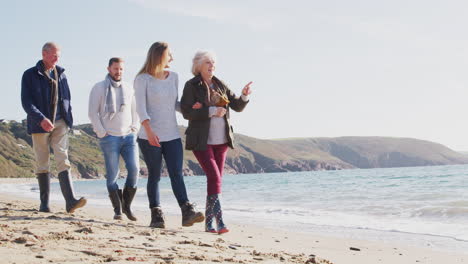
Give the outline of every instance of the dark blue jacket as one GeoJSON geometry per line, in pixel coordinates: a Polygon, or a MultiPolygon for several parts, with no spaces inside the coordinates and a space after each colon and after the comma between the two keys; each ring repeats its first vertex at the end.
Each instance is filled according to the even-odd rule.
{"type": "MultiPolygon", "coordinates": [[[[41,60],[35,66],[25,71],[22,77],[22,84],[21,95],[22,105],[27,115],[27,125],[28,133],[47,133],[40,125],[41,122],[45,117],[52,121],[50,110],[51,89],[48,79],[39,71],[41,60]]],[[[72,108],[70,103],[71,97],[69,86],[63,68],[56,66],[59,77],[58,80],[58,103],[57,107],[60,107],[60,112],[63,119],[70,128],[73,126],[72,108]]]]}

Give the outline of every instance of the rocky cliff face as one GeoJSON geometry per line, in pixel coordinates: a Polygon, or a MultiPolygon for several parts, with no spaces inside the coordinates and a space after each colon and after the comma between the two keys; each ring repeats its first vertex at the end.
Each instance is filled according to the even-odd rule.
{"type": "MultiPolygon", "coordinates": [[[[402,138],[363,137],[319,138],[287,139],[281,140],[261,140],[242,135],[236,134],[237,149],[229,150],[225,168],[225,174],[285,172],[293,171],[334,170],[361,168],[398,167],[459,164],[468,163],[468,156],[453,151],[442,145],[436,143],[414,139],[402,138]]],[[[25,124],[14,122],[0,124],[0,177],[34,177],[34,157],[31,146],[31,137],[26,133],[25,124]]],[[[103,157],[97,140],[90,125],[78,125],[70,135],[70,158],[72,165],[72,173],[75,177],[92,179],[103,178],[105,173],[103,157]]],[[[204,175],[203,171],[191,152],[185,150],[184,157],[184,175],[204,175]]],[[[144,162],[140,160],[141,172],[143,178],[147,173],[144,162]]],[[[125,168],[122,161],[121,166],[121,174],[125,176],[125,168]]],[[[163,166],[163,176],[168,174],[163,166]]],[[[182,136],[185,129],[180,127],[182,136]]]]}

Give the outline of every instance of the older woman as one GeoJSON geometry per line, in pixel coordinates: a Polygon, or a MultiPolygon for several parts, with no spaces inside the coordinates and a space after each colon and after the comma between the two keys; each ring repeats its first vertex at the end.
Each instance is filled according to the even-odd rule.
{"type": "Polygon", "coordinates": [[[174,72],[166,70],[173,59],[168,44],[164,42],[156,42],[149,49],[146,61],[136,78],[134,83],[137,112],[144,128],[140,129],[137,140],[148,169],[147,193],[151,212],[151,220],[150,227],[165,228],[165,223],[160,203],[159,183],[161,175],[162,158],[164,158],[171,182],[173,192],[182,211],[182,226],[191,226],[195,223],[204,221],[204,215],[200,212],[195,212],[193,204],[189,202],[187,193],[182,173],[183,155],[183,149],[175,114],[178,104],[178,75],[174,72]]]}
{"type": "Polygon", "coordinates": [[[186,132],[186,150],[192,150],[205,173],[207,178],[207,193],[205,219],[205,231],[222,234],[229,231],[223,221],[220,198],[223,170],[228,147],[233,148],[233,130],[229,118],[229,109],[239,112],[243,110],[248,102],[248,97],[251,92],[250,86],[252,82],[250,82],[243,88],[241,97],[237,97],[223,82],[214,76],[215,66],[215,57],[212,53],[205,51],[198,51],[193,60],[192,72],[195,77],[186,82],[181,101],[181,105],[182,113],[185,119],[189,120],[189,124],[186,132]],[[213,219],[216,219],[217,225],[217,230],[213,226],[213,219]],[[196,110],[193,105],[202,106],[196,110]]]}

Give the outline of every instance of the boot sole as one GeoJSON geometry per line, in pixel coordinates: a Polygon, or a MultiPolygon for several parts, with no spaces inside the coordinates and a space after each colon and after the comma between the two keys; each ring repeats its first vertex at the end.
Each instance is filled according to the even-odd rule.
{"type": "Polygon", "coordinates": [[[76,209],[80,208],[86,205],[87,201],[87,200],[83,198],[81,199],[80,199],[76,205],[69,210],[69,213],[73,213],[76,209]]]}
{"type": "Polygon", "coordinates": [[[195,223],[203,222],[205,219],[206,218],[202,215],[200,215],[192,219],[190,220],[192,221],[185,223],[184,223],[181,225],[185,227],[189,227],[191,226],[195,223]]]}
{"type": "Polygon", "coordinates": [[[224,234],[229,232],[229,229],[225,228],[222,229],[217,232],[219,235],[224,234]]]}
{"type": "Polygon", "coordinates": [[[137,218],[135,217],[131,214],[125,213],[127,212],[123,212],[129,220],[133,221],[137,221],[137,218]]]}
{"type": "Polygon", "coordinates": [[[115,220],[123,220],[123,219],[122,215],[117,215],[112,218],[115,220]]]}
{"type": "Polygon", "coordinates": [[[165,223],[151,223],[149,227],[156,228],[165,228],[165,223]]]}

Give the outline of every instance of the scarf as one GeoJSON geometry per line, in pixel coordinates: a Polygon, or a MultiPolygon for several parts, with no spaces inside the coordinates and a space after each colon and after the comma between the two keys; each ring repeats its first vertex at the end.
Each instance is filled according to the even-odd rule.
{"type": "Polygon", "coordinates": [[[56,116],[57,111],[58,99],[58,73],[56,67],[53,68],[54,75],[55,79],[51,77],[49,71],[45,69],[45,65],[41,60],[40,67],[40,71],[46,78],[49,82],[49,83],[51,90],[50,97],[51,95],[50,102],[49,108],[50,106],[51,120],[50,120],[54,125],[56,116]]]}
{"type": "Polygon", "coordinates": [[[123,112],[126,106],[127,104],[128,106],[127,98],[126,94],[127,92],[125,88],[122,83],[123,82],[117,82],[113,80],[109,74],[107,74],[105,80],[105,85],[106,89],[105,96],[105,109],[106,117],[107,115],[111,121],[115,115],[117,111],[117,106],[115,92],[115,88],[120,88],[122,91],[120,101],[121,101],[121,105],[119,107],[119,112],[123,112]]]}
{"type": "Polygon", "coordinates": [[[229,101],[226,94],[222,92],[220,88],[216,85],[214,81],[213,80],[211,86],[210,84],[209,86],[207,82],[203,81],[207,90],[207,95],[205,103],[206,105],[211,106],[223,107],[227,105],[229,101]]]}

